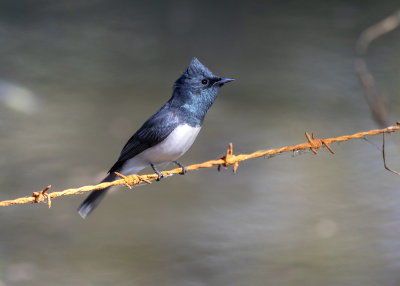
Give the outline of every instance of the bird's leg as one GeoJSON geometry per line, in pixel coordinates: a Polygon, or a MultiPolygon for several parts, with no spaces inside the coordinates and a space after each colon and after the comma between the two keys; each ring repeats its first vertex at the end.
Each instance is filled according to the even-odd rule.
{"type": "Polygon", "coordinates": [[[182,168],[182,170],[179,174],[183,175],[187,172],[187,168],[184,164],[180,163],[177,161],[173,161],[173,163],[174,163],[180,167],[182,168]]]}
{"type": "Polygon", "coordinates": [[[152,164],[150,164],[155,173],[158,175],[158,178],[155,180],[159,181],[164,177],[162,173],[152,164]]]}

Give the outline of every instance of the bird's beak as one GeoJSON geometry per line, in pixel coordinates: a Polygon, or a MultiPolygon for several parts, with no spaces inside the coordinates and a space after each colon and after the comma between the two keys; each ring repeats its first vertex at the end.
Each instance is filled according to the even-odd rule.
{"type": "Polygon", "coordinates": [[[229,78],[221,78],[219,81],[215,82],[215,84],[221,86],[225,84],[226,83],[233,81],[235,79],[229,78]]]}

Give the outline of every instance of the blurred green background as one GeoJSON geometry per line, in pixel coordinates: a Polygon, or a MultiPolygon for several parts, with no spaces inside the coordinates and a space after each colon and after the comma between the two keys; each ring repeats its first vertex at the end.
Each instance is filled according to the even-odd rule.
{"type": "MultiPolygon", "coordinates": [[[[49,184],[56,190],[97,183],[113,164],[125,142],[138,127],[170,97],[173,83],[195,55],[217,75],[236,78],[235,82],[225,86],[207,116],[201,133],[189,152],[180,161],[189,164],[221,157],[231,141],[237,154],[305,142],[304,131],[314,132],[318,137],[332,137],[376,128],[353,67],[355,42],[362,30],[399,9],[399,1],[200,1],[21,1],[1,0],[0,9],[0,201],[31,194],[49,184]]],[[[137,188],[112,192],[87,220],[82,220],[75,210],[86,195],[55,199],[50,210],[45,204],[4,207],[0,209],[0,285],[343,285],[400,285],[400,178],[383,169],[380,148],[381,136],[333,145],[335,156],[322,149],[318,155],[305,152],[243,162],[234,176],[230,170],[205,169],[137,188]]],[[[380,88],[389,97],[391,124],[399,119],[400,30],[396,30],[373,43],[366,58],[380,88]]],[[[400,135],[388,136],[387,152],[390,165],[399,171],[400,135]]]]}

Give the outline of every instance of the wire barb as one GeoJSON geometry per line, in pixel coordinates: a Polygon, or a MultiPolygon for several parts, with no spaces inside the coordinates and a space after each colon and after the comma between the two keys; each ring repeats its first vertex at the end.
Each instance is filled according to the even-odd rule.
{"type": "Polygon", "coordinates": [[[325,139],[320,139],[315,137],[314,133],[310,136],[308,132],[305,132],[305,135],[308,141],[311,146],[310,148],[313,153],[316,154],[318,154],[317,153],[316,149],[320,149],[323,145],[333,154],[335,154],[335,153],[328,143],[325,139]]]}
{"type": "Polygon", "coordinates": [[[138,184],[142,182],[149,184],[151,183],[151,181],[139,175],[133,174],[129,176],[126,176],[118,172],[114,172],[117,176],[124,180],[124,182],[123,184],[130,189],[132,189],[132,186],[138,184]]]}
{"type": "Polygon", "coordinates": [[[51,200],[50,196],[46,193],[51,187],[51,185],[49,185],[42,190],[43,191],[37,192],[33,192],[32,197],[34,198],[33,202],[36,203],[42,202],[47,199],[48,207],[51,208],[51,200]]]}
{"type": "Polygon", "coordinates": [[[233,144],[231,143],[229,143],[229,145],[225,155],[223,157],[219,158],[225,162],[223,163],[218,165],[218,170],[219,172],[222,164],[225,167],[227,167],[234,164],[233,171],[235,174],[239,165],[239,161],[236,155],[233,154],[233,144]]]}

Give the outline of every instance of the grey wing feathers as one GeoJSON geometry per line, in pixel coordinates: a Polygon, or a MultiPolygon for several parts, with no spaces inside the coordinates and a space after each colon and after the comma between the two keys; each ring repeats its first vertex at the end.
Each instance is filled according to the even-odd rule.
{"type": "Polygon", "coordinates": [[[111,173],[116,171],[128,160],[132,158],[147,149],[161,142],[178,126],[179,122],[173,114],[169,112],[163,112],[160,110],[155,114],[143,124],[141,128],[130,138],[122,150],[119,158],[109,171],[111,173]]]}

